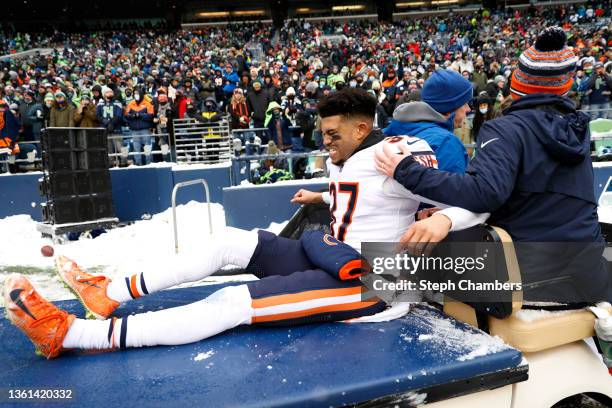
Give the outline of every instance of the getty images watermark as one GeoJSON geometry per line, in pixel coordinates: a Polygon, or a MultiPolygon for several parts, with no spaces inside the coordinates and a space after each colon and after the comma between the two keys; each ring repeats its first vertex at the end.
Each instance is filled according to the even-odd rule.
{"type": "Polygon", "coordinates": [[[598,243],[523,243],[501,242],[443,242],[436,245],[413,245],[409,248],[401,248],[398,243],[384,243],[372,242],[362,243],[362,256],[368,261],[372,272],[360,278],[368,291],[368,296],[375,296],[387,301],[421,301],[424,293],[433,293],[464,302],[494,303],[512,301],[518,294],[525,300],[537,302],[556,302],[560,303],[583,302],[592,303],[600,300],[600,288],[595,279],[601,268],[606,269],[609,262],[604,255],[605,245],[598,243]]]}
{"type": "Polygon", "coordinates": [[[475,281],[471,279],[447,279],[443,281],[431,280],[427,278],[426,272],[434,272],[437,277],[440,270],[446,274],[451,273],[461,276],[467,273],[481,273],[486,270],[488,251],[486,249],[484,255],[475,257],[463,256],[454,257],[450,256],[439,256],[413,255],[406,253],[399,253],[392,256],[378,256],[371,260],[372,272],[378,275],[390,275],[396,278],[406,274],[414,276],[420,272],[424,273],[419,280],[402,279],[393,281],[379,279],[373,280],[373,289],[377,291],[434,291],[443,293],[453,291],[522,291],[522,283],[496,280],[492,282],[475,281]]]}

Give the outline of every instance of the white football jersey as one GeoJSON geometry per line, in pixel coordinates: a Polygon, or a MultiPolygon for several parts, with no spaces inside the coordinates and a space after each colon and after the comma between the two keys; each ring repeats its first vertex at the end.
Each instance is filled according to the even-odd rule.
{"type": "MultiPolygon", "coordinates": [[[[414,221],[414,217],[421,201],[426,201],[407,190],[394,180],[376,171],[374,156],[377,149],[382,149],[382,142],[357,152],[353,155],[341,166],[334,165],[328,158],[330,205],[332,234],[338,239],[345,242],[360,251],[362,242],[397,242],[414,221]]],[[[414,158],[424,166],[437,168],[437,161],[434,153],[426,141],[418,138],[406,136],[395,136],[384,139],[393,145],[403,143],[408,147],[414,158]]]]}

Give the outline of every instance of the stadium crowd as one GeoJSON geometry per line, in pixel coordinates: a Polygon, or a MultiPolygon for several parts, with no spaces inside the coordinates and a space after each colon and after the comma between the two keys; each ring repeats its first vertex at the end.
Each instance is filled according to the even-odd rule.
{"type": "MultiPolygon", "coordinates": [[[[474,112],[473,119],[460,124],[455,131],[465,141],[475,141],[483,122],[497,116],[510,101],[509,80],[522,51],[532,45],[536,35],[546,26],[559,25],[566,31],[569,45],[580,59],[570,95],[582,110],[590,111],[592,119],[610,117],[610,94],[612,90],[612,39],[610,27],[611,10],[603,1],[582,5],[493,12],[483,10],[473,13],[405,20],[389,24],[361,21],[312,23],[291,19],[279,31],[270,25],[258,24],[203,28],[191,31],[159,29],[70,33],[0,33],[0,55],[38,48],[51,48],[50,53],[2,60],[0,64],[0,109],[3,119],[0,125],[0,163],[8,156],[23,158],[39,155],[40,131],[46,127],[105,127],[112,138],[108,146],[112,154],[128,147],[132,153],[131,160],[136,165],[151,162],[154,146],[168,144],[168,134],[172,133],[172,118],[193,118],[202,123],[215,123],[227,117],[232,129],[267,129],[247,136],[258,144],[283,151],[297,151],[321,149],[321,138],[317,131],[316,104],[321,96],[345,87],[362,87],[378,99],[376,124],[380,129],[388,126],[396,107],[406,102],[419,100],[423,83],[438,69],[456,70],[472,83],[475,97],[470,104],[474,112]]],[[[117,164],[127,165],[127,157],[122,157],[117,164]]],[[[160,157],[155,160],[169,160],[168,156],[160,157]]]]}

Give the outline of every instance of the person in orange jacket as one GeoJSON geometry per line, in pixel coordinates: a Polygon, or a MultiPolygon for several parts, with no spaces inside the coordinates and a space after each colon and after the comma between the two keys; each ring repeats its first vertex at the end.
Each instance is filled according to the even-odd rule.
{"type": "Polygon", "coordinates": [[[155,116],[154,108],[152,104],[145,99],[144,89],[136,89],[134,96],[135,99],[128,104],[125,110],[125,117],[131,132],[134,155],[134,165],[142,165],[141,147],[145,150],[145,164],[151,163],[151,154],[153,138],[152,130],[155,126],[153,121],[155,116]]]}
{"type": "Polygon", "coordinates": [[[18,138],[20,125],[17,119],[11,111],[9,105],[4,100],[0,100],[0,172],[5,172],[7,167],[5,163],[6,163],[9,155],[16,155],[20,153],[20,150],[18,142],[18,138]]]}

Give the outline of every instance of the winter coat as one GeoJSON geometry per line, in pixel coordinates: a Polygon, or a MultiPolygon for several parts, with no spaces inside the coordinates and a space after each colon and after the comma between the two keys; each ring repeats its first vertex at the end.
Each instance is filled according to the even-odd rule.
{"type": "Polygon", "coordinates": [[[252,91],[247,94],[246,98],[249,109],[252,113],[252,117],[254,121],[258,122],[262,122],[265,120],[267,108],[269,104],[272,100],[270,97],[269,93],[263,89],[258,92],[252,91]]]}
{"type": "Polygon", "coordinates": [[[74,121],[75,107],[71,103],[67,102],[62,108],[58,108],[57,104],[52,107],[50,111],[50,120],[49,127],[74,127],[74,121]]]}
{"type": "Polygon", "coordinates": [[[120,133],[124,118],[123,109],[120,102],[115,100],[111,100],[107,101],[102,98],[96,107],[96,115],[101,126],[107,129],[108,134],[120,133]]]}
{"type": "Polygon", "coordinates": [[[213,108],[210,110],[204,110],[199,115],[195,115],[195,119],[202,123],[207,124],[220,122],[222,118],[221,112],[219,110],[218,105],[214,98],[210,97],[206,99],[204,106],[209,102],[213,103],[213,108]]]}
{"type": "Polygon", "coordinates": [[[125,116],[130,130],[145,130],[154,128],[153,117],[154,119],[154,108],[152,104],[144,99],[140,104],[135,100],[130,102],[125,109],[125,116]]]}
{"type": "Polygon", "coordinates": [[[42,128],[43,128],[44,124],[43,108],[41,104],[33,101],[31,104],[25,103],[20,104],[19,111],[23,127],[22,141],[30,141],[34,140],[39,141],[42,128]]]}
{"type": "Polygon", "coordinates": [[[274,141],[281,150],[284,150],[292,147],[292,135],[289,127],[291,123],[281,110],[280,118],[275,118],[273,114],[273,109],[281,109],[280,105],[276,102],[271,102],[266,112],[266,118],[264,126],[268,128],[270,140],[274,141]],[[279,136],[279,126],[281,134],[279,136]]]}
{"type": "Polygon", "coordinates": [[[410,102],[397,107],[393,114],[393,121],[382,131],[386,136],[408,135],[417,137],[426,141],[435,153],[438,160],[438,169],[451,172],[463,173],[470,160],[462,143],[453,133],[453,125],[454,115],[447,119],[424,102],[410,102]]]}
{"type": "Polygon", "coordinates": [[[96,112],[96,107],[91,103],[84,107],[81,113],[78,112],[78,110],[75,112],[74,121],[76,127],[87,128],[92,128],[99,127],[99,123],[96,112]]]}
{"type": "Polygon", "coordinates": [[[231,118],[231,129],[245,129],[249,128],[250,112],[247,103],[243,100],[242,102],[235,105],[230,102],[228,106],[228,112],[231,118]],[[243,122],[240,121],[241,118],[245,118],[243,122]]]}

